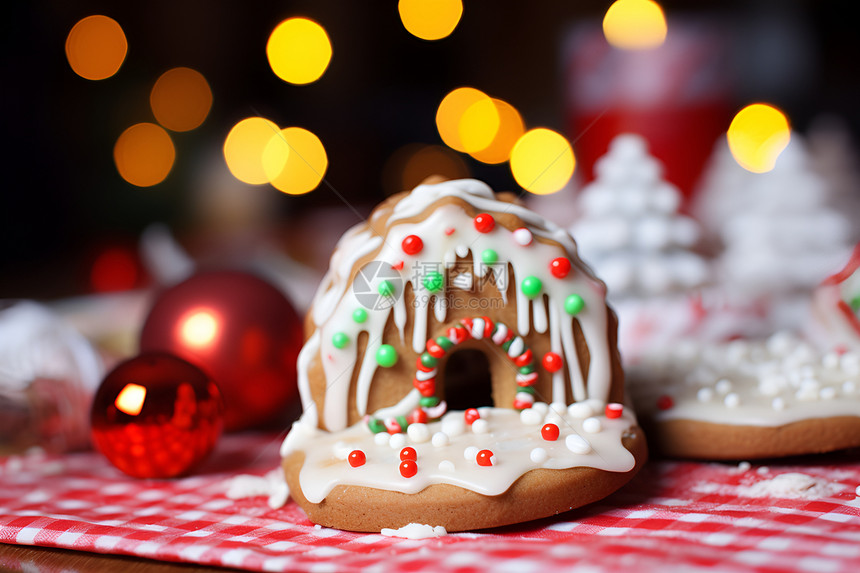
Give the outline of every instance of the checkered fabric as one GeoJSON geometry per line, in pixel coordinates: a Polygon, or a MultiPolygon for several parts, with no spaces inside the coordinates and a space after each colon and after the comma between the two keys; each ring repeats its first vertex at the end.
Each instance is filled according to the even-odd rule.
{"type": "Polygon", "coordinates": [[[233,501],[225,497],[227,480],[238,473],[262,475],[277,466],[278,437],[251,435],[224,436],[210,462],[191,477],[172,480],[138,480],[124,476],[94,452],[59,456],[33,455],[0,459],[0,542],[139,556],[159,560],[225,566],[258,571],[396,571],[513,572],[590,571],[682,572],[799,571],[827,573],[860,571],[860,502],[854,493],[860,477],[856,452],[773,464],[769,467],[667,462],[651,462],[631,484],[602,502],[563,515],[513,527],[420,540],[351,533],[313,526],[292,501],[278,511],[269,508],[264,497],[233,501]],[[805,474],[817,485],[800,497],[789,495],[763,496],[755,485],[790,472],[805,474]]]}

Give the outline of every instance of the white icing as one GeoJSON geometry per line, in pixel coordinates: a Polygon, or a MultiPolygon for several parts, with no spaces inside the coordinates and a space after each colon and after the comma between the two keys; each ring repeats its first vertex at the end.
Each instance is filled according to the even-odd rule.
{"type": "Polygon", "coordinates": [[[446,529],[442,526],[432,526],[424,524],[410,523],[398,529],[383,528],[380,533],[386,536],[410,539],[422,539],[442,536],[447,535],[446,529]]]}

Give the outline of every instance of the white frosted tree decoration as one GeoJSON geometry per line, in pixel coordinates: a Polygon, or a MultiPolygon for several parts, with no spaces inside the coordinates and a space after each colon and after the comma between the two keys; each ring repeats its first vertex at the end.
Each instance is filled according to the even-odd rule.
{"type": "Polygon", "coordinates": [[[664,296],[686,292],[705,283],[708,278],[708,264],[693,249],[699,239],[699,226],[694,220],[680,213],[681,195],[676,187],[662,179],[662,165],[648,153],[646,140],[635,134],[621,134],[612,141],[608,153],[595,163],[595,180],[583,188],[580,195],[581,214],[571,230],[583,258],[607,284],[609,300],[613,301],[664,296]]]}

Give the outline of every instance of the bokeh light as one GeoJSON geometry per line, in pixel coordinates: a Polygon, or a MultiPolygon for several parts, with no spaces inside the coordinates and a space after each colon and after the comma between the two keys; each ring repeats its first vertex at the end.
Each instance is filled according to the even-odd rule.
{"type": "Polygon", "coordinates": [[[115,405],[118,410],[128,415],[133,416],[139,415],[145,402],[147,391],[146,387],[133,383],[129,383],[124,386],[115,399],[115,405]]]}
{"type": "Polygon", "coordinates": [[[528,131],[518,139],[511,152],[510,165],[513,176],[519,185],[528,191],[537,194],[548,194],[558,191],[566,185],[572,176],[575,168],[575,160],[571,144],[560,134],[547,128],[537,128],[528,131]]]}
{"type": "Polygon", "coordinates": [[[481,91],[470,87],[461,87],[452,91],[443,98],[437,110],[436,119],[437,129],[444,143],[455,150],[463,152],[479,151],[489,145],[499,127],[499,119],[498,112],[490,97],[481,91]],[[462,140],[465,134],[466,141],[462,140]]]}
{"type": "Polygon", "coordinates": [[[408,32],[417,37],[426,40],[438,40],[449,36],[454,30],[460,21],[463,10],[462,0],[399,0],[398,9],[402,23],[408,32]]]}
{"type": "Polygon", "coordinates": [[[287,194],[296,195],[310,192],[320,184],[327,170],[328,160],[323,144],[316,135],[309,131],[298,127],[289,127],[271,136],[263,151],[262,157],[264,170],[271,184],[277,189],[287,194]]]}
{"type": "Polygon", "coordinates": [[[239,180],[247,184],[258,185],[269,183],[269,178],[264,169],[262,160],[263,152],[273,135],[278,133],[280,129],[273,121],[260,117],[249,117],[240,121],[231,129],[226,138],[223,148],[224,157],[230,172],[239,180]]]}
{"type": "Polygon", "coordinates": [[[67,58],[72,69],[77,75],[90,80],[102,80],[113,76],[120,68],[126,56],[128,47],[127,40],[121,26],[112,18],[102,15],[93,15],[82,19],[75,24],[67,36],[65,48],[67,58]]]}
{"type": "Polygon", "coordinates": [[[194,311],[181,322],[181,331],[180,333],[182,340],[190,346],[199,348],[208,346],[216,339],[219,329],[219,324],[218,320],[212,311],[204,309],[194,311]]]}
{"type": "Polygon", "coordinates": [[[664,43],[667,33],[667,22],[662,8],[655,2],[651,0],[616,0],[609,8],[604,16],[603,25],[604,34],[608,42],[616,48],[631,50],[636,50],[656,48],[664,43]]]}
{"type": "Polygon", "coordinates": [[[106,248],[97,255],[90,269],[90,283],[94,292],[101,293],[130,290],[137,285],[139,277],[138,265],[137,260],[132,252],[126,248],[113,246],[106,248]]]}
{"type": "Polygon", "coordinates": [[[114,158],[116,166],[123,179],[132,184],[141,187],[153,186],[163,181],[167,176],[172,168],[175,158],[175,149],[169,134],[160,126],[150,123],[139,123],[128,128],[119,137],[114,148],[114,158]]]}
{"type": "Polygon", "coordinates": [[[779,156],[790,142],[790,126],[785,114],[773,106],[761,103],[755,103],[747,106],[736,114],[727,132],[727,142],[732,155],[739,165],[751,172],[762,173],[772,170],[779,156]]]}
{"type": "Polygon", "coordinates": [[[469,168],[461,156],[449,149],[439,145],[428,145],[416,143],[403,146],[393,153],[386,163],[383,169],[383,187],[387,195],[406,190],[410,190],[430,177],[437,177],[449,180],[465,178],[470,176],[469,168]]]}
{"type": "Polygon", "coordinates": [[[525,133],[525,125],[519,112],[510,104],[502,100],[493,98],[492,101],[497,111],[499,118],[499,126],[494,137],[487,147],[478,151],[471,152],[470,155],[477,160],[489,164],[499,164],[508,160],[512,149],[517,140],[525,133]]]}
{"type": "Polygon", "coordinates": [[[321,77],[329,65],[332,55],[332,47],[328,34],[322,26],[311,20],[303,18],[291,18],[280,23],[273,31],[268,40],[266,51],[270,67],[277,76],[287,82],[300,85],[313,82],[321,77]]]}
{"type": "Polygon", "coordinates": [[[178,67],[167,71],[159,77],[152,89],[150,96],[150,102],[153,113],[159,124],[170,130],[178,132],[188,131],[196,128],[203,123],[210,110],[213,98],[209,84],[203,75],[197,71],[186,67],[178,67]]]}

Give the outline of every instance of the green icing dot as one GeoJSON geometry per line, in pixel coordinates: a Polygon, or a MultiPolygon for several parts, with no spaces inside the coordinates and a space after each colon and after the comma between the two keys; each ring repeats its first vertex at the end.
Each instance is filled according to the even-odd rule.
{"type": "Polygon", "coordinates": [[[353,311],[352,318],[357,323],[363,323],[368,319],[368,314],[366,310],[362,308],[358,308],[353,311]]]}
{"type": "Polygon", "coordinates": [[[498,254],[495,250],[491,249],[487,249],[482,252],[481,257],[483,263],[488,264],[495,264],[498,260],[498,254]]]}
{"type": "Polygon", "coordinates": [[[535,299],[541,293],[542,287],[542,281],[538,278],[534,276],[528,276],[521,282],[521,290],[526,297],[530,299],[535,299]]]}
{"type": "Polygon", "coordinates": [[[398,357],[396,349],[392,346],[387,344],[382,344],[376,352],[376,361],[379,366],[384,367],[392,367],[397,361],[398,357]]]}
{"type": "Polygon", "coordinates": [[[393,296],[395,292],[395,287],[391,282],[387,280],[383,280],[379,285],[378,289],[378,293],[382,296],[387,297],[393,296]]]}
{"type": "Polygon", "coordinates": [[[338,332],[333,335],[332,339],[332,343],[336,348],[341,349],[345,347],[349,344],[350,340],[349,336],[342,332],[338,332]]]}
{"type": "Polygon", "coordinates": [[[431,271],[425,276],[423,280],[423,284],[426,289],[431,292],[436,292],[441,291],[443,287],[444,281],[442,274],[437,271],[431,271]]]}
{"type": "Polygon", "coordinates": [[[585,305],[584,301],[580,295],[576,294],[570,294],[565,300],[564,304],[564,308],[567,313],[571,315],[576,315],[581,312],[585,305]]]}

